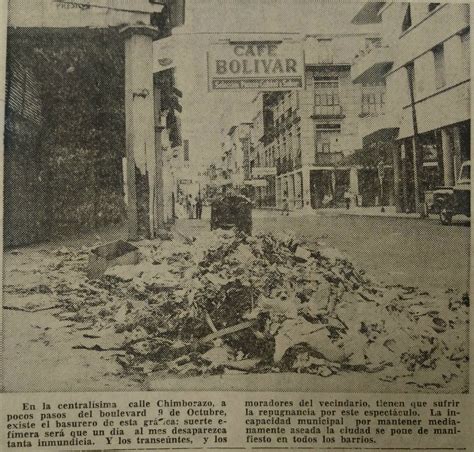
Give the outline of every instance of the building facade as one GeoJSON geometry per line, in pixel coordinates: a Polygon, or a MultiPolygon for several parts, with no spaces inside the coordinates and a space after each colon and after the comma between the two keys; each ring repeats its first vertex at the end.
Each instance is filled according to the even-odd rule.
{"type": "Polygon", "coordinates": [[[242,189],[245,185],[244,181],[250,179],[250,159],[252,143],[251,138],[253,124],[249,122],[231,126],[223,138],[222,143],[223,153],[221,166],[224,176],[225,181],[224,186],[231,186],[237,189],[242,189]]]}
{"type": "Polygon", "coordinates": [[[430,193],[436,186],[453,185],[462,163],[470,158],[470,29],[469,4],[376,2],[367,2],[352,21],[359,24],[379,24],[382,35],[382,44],[367,55],[360,55],[354,64],[353,81],[361,84],[368,80],[386,83],[388,110],[383,124],[378,124],[376,129],[395,128],[398,132],[394,139],[396,145],[393,155],[393,192],[398,211],[423,211],[430,202],[430,193]]]}
{"type": "Polygon", "coordinates": [[[257,200],[265,205],[281,207],[286,199],[291,209],[343,206],[348,192],[358,193],[358,174],[350,164],[344,164],[344,159],[362,148],[360,124],[362,118],[369,115],[373,117],[383,114],[385,101],[385,85],[379,82],[356,84],[352,82],[351,72],[354,56],[361,49],[381,41],[377,32],[306,36],[303,40],[305,55],[305,86],[303,90],[259,94],[254,101],[260,108],[254,118],[254,129],[255,151],[251,161],[252,175],[266,179],[266,185],[257,190],[257,200]],[[272,175],[271,167],[275,169],[272,175]]]}

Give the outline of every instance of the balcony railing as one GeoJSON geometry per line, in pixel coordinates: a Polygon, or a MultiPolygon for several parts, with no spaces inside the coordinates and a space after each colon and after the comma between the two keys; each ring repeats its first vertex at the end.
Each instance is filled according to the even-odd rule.
{"type": "Polygon", "coordinates": [[[343,109],[341,105],[316,105],[314,108],[314,114],[311,116],[314,118],[343,118],[344,116],[343,109]]]}
{"type": "Polygon", "coordinates": [[[385,114],[385,104],[377,103],[379,104],[362,104],[361,108],[361,112],[358,116],[362,118],[372,116],[376,116],[385,114]]]}
{"type": "Polygon", "coordinates": [[[334,152],[332,153],[316,153],[315,155],[315,159],[314,164],[317,165],[326,166],[330,166],[334,165],[339,162],[342,158],[344,153],[340,152],[334,152]]]}

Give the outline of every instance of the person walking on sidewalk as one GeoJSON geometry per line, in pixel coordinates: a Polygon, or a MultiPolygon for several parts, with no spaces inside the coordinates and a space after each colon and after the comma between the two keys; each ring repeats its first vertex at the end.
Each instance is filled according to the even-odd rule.
{"type": "Polygon", "coordinates": [[[287,193],[286,190],[283,194],[283,202],[281,214],[284,215],[286,214],[288,217],[289,213],[289,206],[287,193]]]}

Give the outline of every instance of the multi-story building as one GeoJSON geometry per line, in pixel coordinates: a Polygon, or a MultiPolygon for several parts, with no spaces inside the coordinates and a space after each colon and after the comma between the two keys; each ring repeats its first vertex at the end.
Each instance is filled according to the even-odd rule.
{"type": "Polygon", "coordinates": [[[274,195],[277,206],[281,207],[284,199],[288,200],[290,208],[316,208],[341,205],[344,201],[345,193],[358,190],[357,172],[349,164],[343,165],[344,159],[363,147],[359,127],[361,116],[368,115],[376,116],[383,113],[385,86],[380,83],[353,84],[351,76],[353,58],[360,48],[380,43],[380,36],[375,32],[306,36],[303,40],[305,55],[305,85],[303,90],[260,94],[256,101],[261,105],[261,112],[254,117],[254,128],[256,136],[252,173],[254,177],[260,173],[264,174],[268,182],[259,194],[261,201],[271,205],[270,195],[274,195]],[[271,175],[271,167],[275,168],[275,175],[271,175]],[[258,167],[266,169],[259,172],[258,167]]]}
{"type": "Polygon", "coordinates": [[[228,177],[229,184],[236,188],[243,188],[245,179],[250,179],[250,166],[251,142],[251,135],[252,123],[239,123],[241,124],[231,126],[222,142],[223,151],[222,160],[222,168],[228,177]]]}
{"type": "Polygon", "coordinates": [[[379,47],[357,58],[353,70],[353,78],[356,83],[364,83],[369,80],[386,84],[388,109],[382,124],[373,124],[373,131],[390,128],[397,130],[394,139],[395,144],[393,156],[393,191],[396,204],[399,210],[421,210],[429,198],[425,195],[436,186],[453,184],[462,162],[470,158],[470,25],[468,4],[445,3],[367,2],[353,19],[355,24],[381,24],[382,42],[379,47]]]}
{"type": "Polygon", "coordinates": [[[272,95],[268,93],[258,93],[252,102],[252,109],[254,113],[252,132],[252,144],[250,160],[250,178],[253,179],[253,200],[257,206],[275,207],[276,203],[275,178],[276,174],[276,167],[275,150],[268,144],[272,142],[270,133],[273,126],[273,114],[269,100],[272,95]]]}

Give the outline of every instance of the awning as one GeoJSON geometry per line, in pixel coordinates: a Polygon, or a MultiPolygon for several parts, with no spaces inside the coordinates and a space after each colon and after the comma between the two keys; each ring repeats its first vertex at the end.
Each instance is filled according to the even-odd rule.
{"type": "Polygon", "coordinates": [[[377,23],[381,23],[382,19],[379,13],[382,8],[386,2],[382,2],[368,1],[362,7],[356,15],[351,22],[352,24],[363,25],[377,23]]]}

